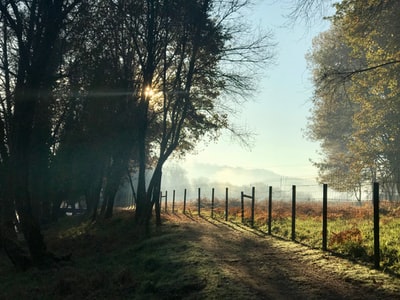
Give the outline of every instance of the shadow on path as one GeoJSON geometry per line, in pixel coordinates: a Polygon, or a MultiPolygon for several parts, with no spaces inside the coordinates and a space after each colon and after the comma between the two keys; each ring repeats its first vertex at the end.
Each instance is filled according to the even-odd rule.
{"type": "Polygon", "coordinates": [[[398,293],[386,291],[372,278],[367,282],[358,281],[358,279],[345,276],[345,270],[338,270],[337,263],[341,264],[341,268],[351,268],[356,265],[318,250],[313,250],[296,243],[280,240],[253,229],[209,218],[185,215],[180,215],[179,220],[187,233],[181,238],[187,238],[189,242],[202,249],[208,262],[212,262],[214,266],[213,275],[206,279],[217,281],[212,284],[215,288],[214,293],[225,299],[335,299],[395,299],[399,297],[398,293]],[[321,267],[321,258],[326,267],[321,267]],[[332,270],[328,267],[332,263],[332,270]]]}

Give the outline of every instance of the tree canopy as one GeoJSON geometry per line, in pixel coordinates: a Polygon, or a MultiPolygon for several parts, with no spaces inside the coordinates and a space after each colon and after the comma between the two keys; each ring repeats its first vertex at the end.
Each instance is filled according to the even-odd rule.
{"type": "MultiPolygon", "coordinates": [[[[1,237],[9,246],[16,243],[14,224],[18,224],[29,246],[30,263],[40,265],[52,256],[47,252],[39,224],[56,220],[61,202],[73,204],[83,195],[88,215],[94,221],[101,213],[105,218],[112,215],[115,195],[122,180],[133,172],[138,173],[137,196],[135,217],[138,225],[148,225],[155,204],[157,212],[163,165],[171,155],[183,155],[204,138],[217,138],[223,128],[231,128],[226,108],[239,97],[245,97],[254,90],[255,74],[270,61],[272,45],[270,32],[255,33],[240,18],[240,11],[250,5],[250,1],[189,0],[150,0],[140,1],[33,0],[29,1],[1,1],[0,6],[1,49],[0,74],[0,178],[1,237]],[[150,180],[145,176],[149,169],[153,170],[150,180]]],[[[10,258],[22,268],[27,267],[26,260],[10,253],[10,258]]]]}
{"type": "Polygon", "coordinates": [[[399,50],[398,15],[400,7],[398,1],[366,1],[350,0],[336,5],[336,13],[331,19],[331,28],[316,39],[309,57],[310,65],[314,72],[313,77],[315,85],[315,99],[309,129],[309,137],[322,142],[324,158],[321,163],[316,163],[320,170],[320,179],[333,183],[336,188],[344,190],[358,189],[362,183],[380,180],[389,198],[395,190],[399,191],[400,170],[398,160],[399,154],[399,111],[399,50]],[[342,178],[340,183],[334,183],[332,176],[342,178]]]}

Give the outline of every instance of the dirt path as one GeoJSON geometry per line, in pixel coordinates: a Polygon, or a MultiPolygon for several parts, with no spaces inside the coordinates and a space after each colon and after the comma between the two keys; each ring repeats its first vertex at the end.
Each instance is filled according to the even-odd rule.
{"type": "MultiPolygon", "coordinates": [[[[240,290],[240,299],[364,299],[400,299],[400,280],[358,264],[353,263],[318,250],[314,250],[296,243],[281,240],[275,237],[266,236],[241,226],[214,220],[192,217],[181,216],[171,221],[179,223],[185,233],[183,238],[195,243],[202,248],[207,260],[215,264],[215,269],[218,274],[217,295],[223,295],[223,299],[239,299],[236,291],[240,290]]],[[[213,299],[213,295],[209,295],[209,299],[213,299]]]]}

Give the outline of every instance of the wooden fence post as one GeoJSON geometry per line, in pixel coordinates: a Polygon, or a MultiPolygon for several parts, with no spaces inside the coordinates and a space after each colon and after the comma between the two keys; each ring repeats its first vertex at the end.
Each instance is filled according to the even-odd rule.
{"type": "Polygon", "coordinates": [[[201,189],[199,187],[198,189],[198,215],[199,217],[201,213],[200,212],[201,201],[200,197],[201,193],[201,189]]]}
{"type": "Polygon", "coordinates": [[[254,227],[254,218],[255,202],[255,187],[252,187],[251,206],[251,227],[254,227]]]}
{"type": "Polygon", "coordinates": [[[270,235],[272,234],[271,230],[272,224],[272,186],[269,186],[269,190],[268,205],[268,235],[270,235]]]}
{"type": "Polygon", "coordinates": [[[175,190],[173,190],[173,198],[172,202],[173,200],[172,205],[172,213],[174,213],[175,205],[175,190]]]}
{"type": "Polygon", "coordinates": [[[211,204],[211,218],[215,217],[214,216],[214,200],[215,202],[214,197],[214,188],[212,188],[211,204]]]}
{"type": "Polygon", "coordinates": [[[379,229],[380,231],[379,224],[379,184],[378,182],[374,182],[373,187],[373,198],[374,228],[374,267],[377,269],[381,268],[380,267],[380,234],[379,229]]]}
{"type": "Polygon", "coordinates": [[[291,238],[294,242],[296,238],[296,187],[294,184],[292,187],[292,227],[291,238]]]}
{"type": "Polygon", "coordinates": [[[323,251],[327,251],[327,234],[328,236],[327,227],[327,198],[328,200],[327,194],[328,186],[327,184],[323,184],[323,199],[322,218],[322,247],[323,251]]]}
{"type": "Polygon", "coordinates": [[[252,187],[252,194],[251,196],[243,193],[242,191],[241,194],[241,203],[242,219],[242,223],[244,223],[244,198],[251,198],[251,221],[250,219],[251,227],[255,226],[254,225],[254,216],[255,198],[255,187],[252,187]]]}
{"type": "Polygon", "coordinates": [[[167,192],[166,190],[165,194],[164,198],[165,196],[165,212],[167,212],[167,194],[168,196],[167,192]]]}
{"type": "MultiPolygon", "coordinates": [[[[158,204],[161,212],[162,197],[163,198],[165,198],[165,206],[164,208],[166,213],[167,211],[167,191],[166,191],[164,196],[162,195],[162,191],[160,191],[159,201],[158,204]]],[[[156,204],[157,206],[157,203],[156,204]]]]}
{"type": "Polygon", "coordinates": [[[241,222],[244,223],[244,194],[245,193],[241,192],[241,222]]]}
{"type": "Polygon", "coordinates": [[[228,187],[226,187],[225,196],[225,221],[228,221],[228,187]]]}
{"type": "Polygon", "coordinates": [[[186,201],[187,191],[185,187],[184,192],[184,197],[183,210],[183,214],[187,213],[186,212],[186,201]]]}

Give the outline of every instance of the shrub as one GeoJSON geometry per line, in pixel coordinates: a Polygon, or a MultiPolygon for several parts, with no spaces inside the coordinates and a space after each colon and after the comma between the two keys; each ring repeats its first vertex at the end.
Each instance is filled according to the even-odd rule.
{"type": "Polygon", "coordinates": [[[367,258],[368,256],[367,252],[363,244],[363,240],[361,232],[358,228],[352,228],[347,230],[341,231],[337,233],[333,233],[329,241],[329,245],[332,250],[341,252],[354,258],[367,258]]]}

